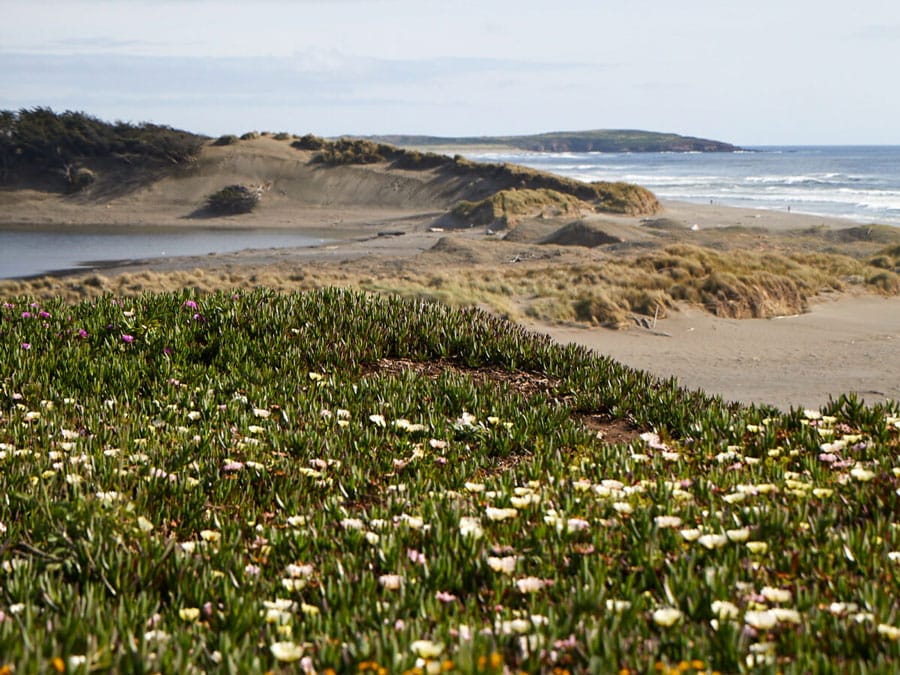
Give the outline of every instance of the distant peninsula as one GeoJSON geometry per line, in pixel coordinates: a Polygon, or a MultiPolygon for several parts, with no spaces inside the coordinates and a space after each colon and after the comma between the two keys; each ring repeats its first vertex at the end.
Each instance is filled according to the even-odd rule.
{"type": "Polygon", "coordinates": [[[365,139],[405,147],[453,146],[496,146],[509,147],[532,152],[734,152],[742,149],[737,146],[718,141],[676,134],[634,130],[590,130],[586,131],[554,132],[531,135],[463,137],[443,137],[420,135],[396,135],[366,136],[365,139]]]}

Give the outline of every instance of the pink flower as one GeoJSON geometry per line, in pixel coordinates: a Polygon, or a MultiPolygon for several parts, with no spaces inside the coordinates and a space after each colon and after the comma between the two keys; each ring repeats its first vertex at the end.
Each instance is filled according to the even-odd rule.
{"type": "Polygon", "coordinates": [[[121,337],[122,341],[127,344],[133,343],[135,339],[132,335],[124,334],[122,334],[121,337]]]}
{"type": "Polygon", "coordinates": [[[85,339],[90,336],[89,335],[87,331],[82,328],[78,330],[78,334],[79,338],[85,339]]]}
{"type": "Polygon", "coordinates": [[[21,343],[21,348],[24,350],[30,350],[31,348],[31,344],[26,342],[22,342],[24,343],[21,343]]]}
{"type": "Polygon", "coordinates": [[[451,593],[443,591],[436,591],[435,598],[440,602],[445,603],[449,603],[457,601],[457,596],[451,593]]]}
{"type": "Polygon", "coordinates": [[[182,306],[186,308],[193,309],[198,309],[198,305],[196,301],[190,300],[186,300],[183,304],[182,306]]]}

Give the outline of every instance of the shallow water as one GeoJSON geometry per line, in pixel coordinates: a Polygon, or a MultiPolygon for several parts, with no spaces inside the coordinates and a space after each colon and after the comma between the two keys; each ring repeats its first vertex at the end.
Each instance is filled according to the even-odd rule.
{"type": "Polygon", "coordinates": [[[0,226],[0,278],[20,278],[65,270],[88,269],[107,266],[117,261],[226,253],[247,249],[263,249],[289,247],[308,247],[322,244],[326,240],[284,230],[266,229],[169,228],[159,227],[48,227],[0,226]]]}

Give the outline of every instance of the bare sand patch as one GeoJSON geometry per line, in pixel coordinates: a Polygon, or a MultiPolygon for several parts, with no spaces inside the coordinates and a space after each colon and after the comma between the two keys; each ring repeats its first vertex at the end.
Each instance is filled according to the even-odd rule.
{"type": "Polygon", "coordinates": [[[686,308],[657,323],[655,330],[636,328],[616,331],[599,328],[562,327],[531,323],[527,327],[564,343],[579,343],[625,364],[666,378],[675,376],[683,385],[744,403],[769,404],[785,410],[791,407],[817,408],[843,393],[856,393],[868,403],[900,398],[900,297],[840,296],[832,299],[820,298],[807,313],[791,317],[741,320],[716,318],[697,308],[686,308]]]}

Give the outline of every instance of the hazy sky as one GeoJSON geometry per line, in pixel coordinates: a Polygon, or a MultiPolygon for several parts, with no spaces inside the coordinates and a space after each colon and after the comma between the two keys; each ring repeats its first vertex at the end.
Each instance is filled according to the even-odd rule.
{"type": "Polygon", "coordinates": [[[682,133],[744,144],[900,144],[900,0],[293,0],[0,0],[0,109],[40,106],[85,111],[104,119],[157,122],[212,135],[258,130],[321,134],[418,133],[441,135],[486,135],[603,128],[631,128],[682,133]]]}

